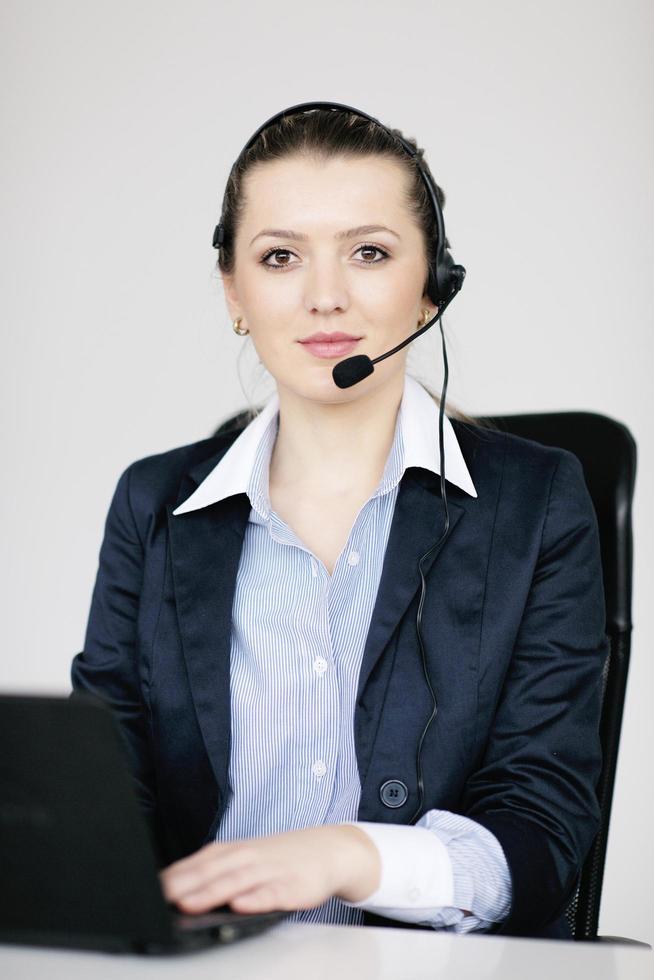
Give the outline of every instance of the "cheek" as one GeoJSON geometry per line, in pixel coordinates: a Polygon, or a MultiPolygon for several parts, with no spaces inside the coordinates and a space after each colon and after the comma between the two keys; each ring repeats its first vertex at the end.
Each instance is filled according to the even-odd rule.
{"type": "Polygon", "coordinates": [[[369,311],[374,311],[375,317],[380,322],[397,323],[412,315],[416,305],[420,300],[421,292],[420,285],[413,274],[413,270],[404,270],[392,274],[368,276],[371,281],[363,284],[357,292],[357,296],[362,305],[369,311]]]}
{"type": "Polygon", "coordinates": [[[303,296],[301,288],[297,283],[291,283],[292,275],[270,273],[259,276],[251,289],[244,295],[244,304],[248,314],[251,332],[261,336],[261,344],[271,351],[275,349],[275,339],[288,334],[289,328],[292,332],[298,319],[298,311],[302,310],[303,296]]]}

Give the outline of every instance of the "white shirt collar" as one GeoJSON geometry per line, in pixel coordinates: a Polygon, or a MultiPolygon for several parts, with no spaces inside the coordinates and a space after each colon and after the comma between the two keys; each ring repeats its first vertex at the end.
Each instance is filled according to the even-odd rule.
{"type": "MultiPolygon", "coordinates": [[[[174,516],[205,507],[233,495],[248,492],[253,469],[262,440],[267,439],[272,442],[272,434],[277,428],[279,404],[278,395],[275,391],[260,412],[235,440],[216,465],[188,498],[173,511],[174,516]]],[[[403,471],[412,466],[422,467],[440,475],[439,433],[438,425],[439,408],[431,396],[420,383],[407,374],[399,416],[404,452],[403,471]]],[[[443,420],[446,480],[476,498],[477,494],[450,420],[445,413],[443,420]]]]}

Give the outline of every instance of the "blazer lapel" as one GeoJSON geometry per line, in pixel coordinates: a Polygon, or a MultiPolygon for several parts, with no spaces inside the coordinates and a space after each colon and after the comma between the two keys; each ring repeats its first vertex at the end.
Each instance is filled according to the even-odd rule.
{"type": "MultiPolygon", "coordinates": [[[[445,527],[445,516],[439,490],[430,485],[436,478],[410,468],[404,473],[397,498],[379,586],[363,656],[359,679],[357,699],[361,697],[371,673],[395,629],[421,584],[418,562],[441,538],[445,527]]],[[[456,526],[465,512],[465,506],[451,499],[452,488],[451,484],[448,493],[449,533],[441,547],[437,549],[421,564],[425,577],[443,549],[447,548],[456,526]]]]}
{"type": "Polygon", "coordinates": [[[173,578],[182,645],[195,709],[206,749],[223,801],[226,797],[231,734],[230,713],[230,652],[232,608],[239,562],[251,504],[245,494],[239,494],[198,510],[174,516],[171,512],[188,496],[226,451],[226,447],[218,455],[192,469],[182,481],[176,503],[167,508],[173,578]]]}

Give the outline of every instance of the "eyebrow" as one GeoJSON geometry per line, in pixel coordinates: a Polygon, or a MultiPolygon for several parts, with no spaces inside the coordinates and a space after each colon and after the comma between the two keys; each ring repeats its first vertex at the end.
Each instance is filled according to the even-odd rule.
{"type": "MultiPolygon", "coordinates": [[[[373,232],[384,231],[389,232],[400,240],[400,235],[396,232],[384,225],[362,225],[357,227],[335,233],[334,238],[340,240],[375,233],[373,232]]],[[[251,246],[259,237],[277,237],[290,240],[303,241],[307,241],[309,236],[304,234],[285,229],[264,229],[254,236],[250,243],[251,246]]]]}

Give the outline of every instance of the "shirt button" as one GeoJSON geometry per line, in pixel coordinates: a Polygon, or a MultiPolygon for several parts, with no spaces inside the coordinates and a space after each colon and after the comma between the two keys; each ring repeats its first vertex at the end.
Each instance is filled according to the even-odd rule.
{"type": "Polygon", "coordinates": [[[410,889],[408,893],[408,897],[410,901],[415,902],[420,898],[421,893],[419,888],[413,888],[410,889]]]}
{"type": "Polygon", "coordinates": [[[316,760],[312,766],[312,771],[317,777],[321,777],[325,775],[327,768],[323,760],[316,760]]]}
{"type": "Polygon", "coordinates": [[[359,553],[356,551],[352,551],[348,557],[348,564],[351,566],[357,565],[359,563],[360,557],[359,553]]]}
{"type": "Polygon", "coordinates": [[[326,660],[321,657],[317,657],[313,663],[313,667],[315,672],[320,675],[324,673],[327,669],[328,665],[326,660]]]}

